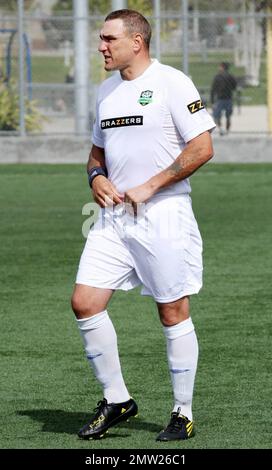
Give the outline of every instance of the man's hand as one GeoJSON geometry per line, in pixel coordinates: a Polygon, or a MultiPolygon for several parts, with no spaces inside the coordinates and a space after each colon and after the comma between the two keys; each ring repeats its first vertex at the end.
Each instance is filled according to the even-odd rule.
{"type": "Polygon", "coordinates": [[[152,185],[148,182],[141,185],[131,189],[126,192],[124,196],[124,202],[131,205],[133,209],[134,214],[137,215],[137,205],[140,204],[144,203],[153,196],[154,192],[152,185]]]}
{"type": "Polygon", "coordinates": [[[95,177],[92,183],[92,188],[94,199],[100,207],[104,208],[110,206],[116,205],[122,203],[124,200],[124,196],[119,193],[114,186],[106,177],[100,175],[95,177]]]}

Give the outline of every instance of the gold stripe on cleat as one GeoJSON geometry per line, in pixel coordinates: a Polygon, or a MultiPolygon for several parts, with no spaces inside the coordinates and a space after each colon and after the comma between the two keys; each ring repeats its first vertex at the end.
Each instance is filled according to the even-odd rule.
{"type": "Polygon", "coordinates": [[[192,433],[193,431],[193,423],[191,422],[186,425],[186,430],[189,437],[192,433]]]}

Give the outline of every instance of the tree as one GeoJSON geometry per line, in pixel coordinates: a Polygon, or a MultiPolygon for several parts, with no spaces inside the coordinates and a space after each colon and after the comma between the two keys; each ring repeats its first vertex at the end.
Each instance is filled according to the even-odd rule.
{"type": "Polygon", "coordinates": [[[255,3],[255,7],[256,11],[266,10],[268,7],[271,8],[272,8],[272,0],[256,0],[255,3]]]}
{"type": "MultiPolygon", "coordinates": [[[[19,130],[20,125],[19,120],[19,97],[16,91],[17,87],[15,83],[10,82],[8,86],[5,80],[0,79],[0,131],[14,131],[19,130]]],[[[29,100],[25,100],[25,122],[27,131],[40,131],[42,128],[42,121],[46,119],[38,112],[35,101],[29,100]]]]}

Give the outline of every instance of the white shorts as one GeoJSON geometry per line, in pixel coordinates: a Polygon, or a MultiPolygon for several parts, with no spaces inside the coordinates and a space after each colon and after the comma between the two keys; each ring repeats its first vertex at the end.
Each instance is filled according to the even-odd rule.
{"type": "Polygon", "coordinates": [[[142,205],[138,216],[134,217],[127,212],[125,203],[112,208],[100,210],[98,220],[90,231],[80,261],[76,283],[99,288],[128,290],[142,284],[142,295],[151,295],[158,303],[166,303],[174,301],[182,297],[198,293],[202,286],[202,241],[192,209],[190,195],[176,195],[174,196],[154,196],[150,202],[142,205]]]}

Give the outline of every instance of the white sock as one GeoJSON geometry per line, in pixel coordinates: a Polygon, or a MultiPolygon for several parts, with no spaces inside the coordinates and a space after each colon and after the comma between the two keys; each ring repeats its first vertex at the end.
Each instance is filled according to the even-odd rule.
{"type": "Polygon", "coordinates": [[[190,420],[192,420],[192,405],[194,382],[197,367],[198,355],[198,343],[191,318],[190,318],[173,326],[167,327],[163,327],[167,342],[167,351],[168,361],[172,383],[174,398],[174,406],[173,411],[177,411],[180,407],[180,414],[184,415],[190,420]]]}
{"type": "Polygon", "coordinates": [[[77,320],[78,325],[84,344],[86,353],[88,360],[94,371],[96,377],[102,386],[104,397],[110,403],[119,403],[127,401],[131,398],[129,394],[123,379],[120,365],[116,333],[113,325],[108,315],[107,309],[91,317],[77,320]]]}

